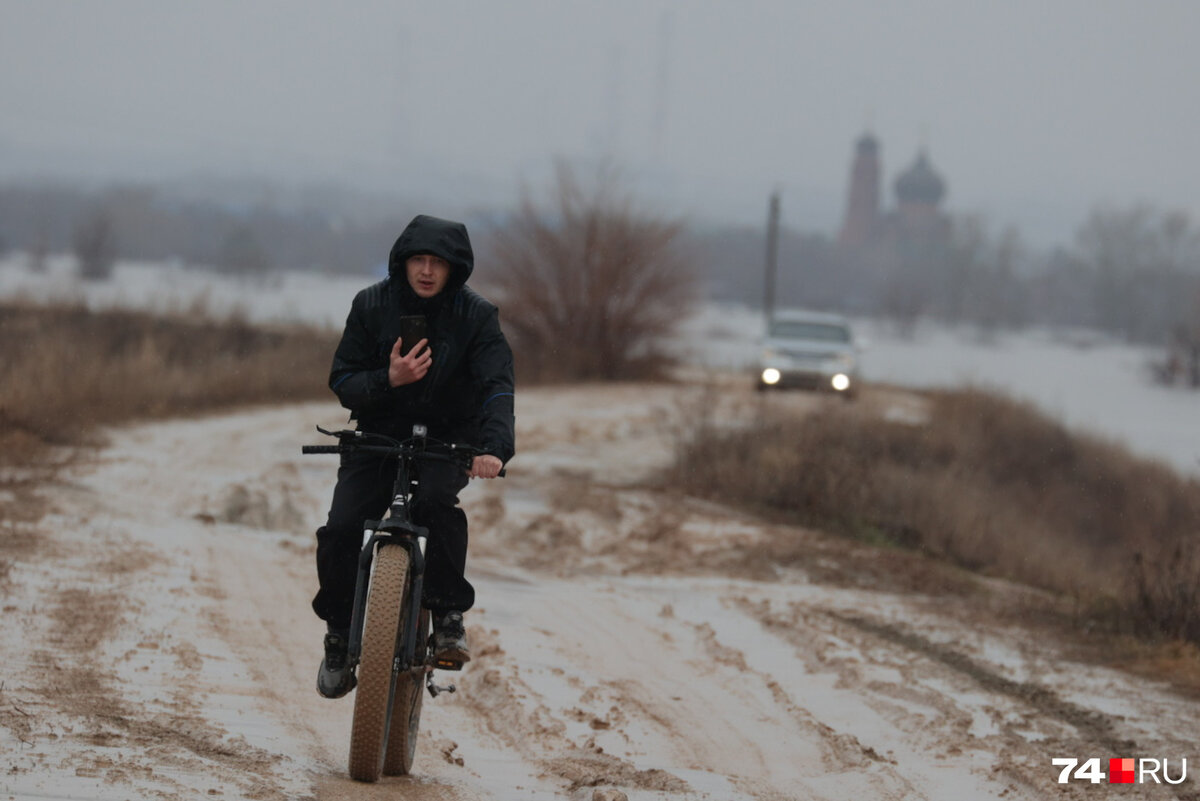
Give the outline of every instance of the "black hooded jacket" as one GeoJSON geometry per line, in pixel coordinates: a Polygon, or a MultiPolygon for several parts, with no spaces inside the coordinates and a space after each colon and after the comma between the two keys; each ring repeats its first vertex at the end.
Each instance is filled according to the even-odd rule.
{"type": "Polygon", "coordinates": [[[473,270],[473,253],[465,225],[420,214],[405,228],[390,251],[388,277],[356,294],[333,360],[329,383],[344,407],[350,409],[360,429],[407,437],[414,422],[428,425],[431,435],[475,445],[507,462],[514,453],[514,385],[512,353],[499,325],[497,308],[465,285],[473,270]],[[388,384],[389,355],[399,334],[400,316],[425,315],[433,365],[423,379],[395,389],[388,384]],[[451,272],[445,288],[434,298],[423,299],[413,291],[407,279],[406,262],[410,256],[425,253],[436,255],[451,264],[451,272]]]}

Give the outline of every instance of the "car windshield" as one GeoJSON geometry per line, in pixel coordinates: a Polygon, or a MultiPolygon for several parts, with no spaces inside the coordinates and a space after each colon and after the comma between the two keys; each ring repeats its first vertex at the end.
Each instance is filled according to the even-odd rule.
{"type": "Polygon", "coordinates": [[[770,336],[783,339],[797,339],[828,342],[847,343],[851,341],[850,332],[846,327],[839,325],[822,323],[780,320],[774,320],[770,328],[770,336]]]}

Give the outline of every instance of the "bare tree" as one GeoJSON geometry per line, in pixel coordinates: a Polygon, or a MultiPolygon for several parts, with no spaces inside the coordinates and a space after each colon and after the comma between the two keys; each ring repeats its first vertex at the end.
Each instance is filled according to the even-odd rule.
{"type": "Polygon", "coordinates": [[[975,246],[979,249],[974,254],[966,275],[966,292],[961,309],[965,318],[979,326],[981,330],[990,332],[1002,327],[1019,328],[1029,321],[1027,288],[1017,275],[1017,265],[1024,257],[1024,247],[1015,228],[1009,227],[993,238],[980,223],[975,246]]]}
{"type": "Polygon", "coordinates": [[[541,212],[526,195],[515,218],[496,235],[496,255],[500,267],[497,287],[504,304],[504,324],[513,341],[521,374],[536,379],[620,379],[646,376],[663,365],[661,342],[687,312],[696,294],[696,280],[679,243],[682,224],[638,213],[612,170],[601,170],[593,187],[583,188],[567,165],[558,164],[551,210],[541,212]]]}
{"type": "Polygon", "coordinates": [[[229,233],[223,243],[219,257],[219,269],[246,277],[260,278],[272,269],[271,259],[262,246],[253,229],[247,225],[240,225],[229,233]]]}
{"type": "Polygon", "coordinates": [[[1135,341],[1162,341],[1172,326],[1191,317],[1197,277],[1200,273],[1200,233],[1181,212],[1165,213],[1148,206],[1140,205],[1130,208],[1103,208],[1095,209],[1076,235],[1083,260],[1093,270],[1096,289],[1096,304],[1101,324],[1135,341]]]}
{"type": "Polygon", "coordinates": [[[47,268],[47,258],[49,251],[48,236],[43,233],[39,232],[30,244],[27,258],[28,262],[29,270],[34,273],[44,273],[47,268]]]}
{"type": "Polygon", "coordinates": [[[106,280],[111,277],[116,255],[116,244],[113,224],[107,209],[99,208],[74,230],[73,249],[79,263],[80,276],[87,280],[106,280]]]}

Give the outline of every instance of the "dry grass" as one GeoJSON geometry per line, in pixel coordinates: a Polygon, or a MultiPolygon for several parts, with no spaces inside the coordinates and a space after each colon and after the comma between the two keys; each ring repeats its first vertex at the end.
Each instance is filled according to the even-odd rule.
{"type": "Polygon", "coordinates": [[[91,311],[81,306],[42,306],[20,303],[0,304],[0,447],[0,487],[5,520],[27,516],[23,504],[27,489],[52,476],[71,449],[90,443],[98,426],[142,419],[165,417],[248,404],[329,397],[325,382],[337,334],[300,327],[271,329],[255,327],[239,319],[216,320],[197,315],[156,316],[134,311],[91,311]]]}
{"type": "Polygon", "coordinates": [[[801,418],[770,416],[735,430],[704,425],[682,445],[674,482],[688,492],[721,497],[870,542],[919,550],[981,573],[1013,579],[1075,599],[1081,624],[1126,633],[1200,643],[1200,483],[1182,478],[1163,465],[1138,459],[1114,444],[1073,433],[1027,405],[975,390],[928,393],[929,422],[920,424],[889,421],[859,405],[831,404],[822,414],[801,418]],[[685,470],[684,465],[704,465],[704,470],[685,470]]]}

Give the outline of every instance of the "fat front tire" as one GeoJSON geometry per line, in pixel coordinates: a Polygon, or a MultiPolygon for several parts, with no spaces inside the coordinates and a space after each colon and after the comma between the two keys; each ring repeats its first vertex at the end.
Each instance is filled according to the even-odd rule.
{"type": "Polygon", "coordinates": [[[400,624],[401,606],[409,570],[408,552],[400,545],[383,545],[375,555],[365,611],[350,744],[349,773],[354,780],[373,782],[379,779],[383,766],[393,688],[393,667],[400,624]]]}
{"type": "MultiPolygon", "coordinates": [[[[424,692],[424,674],[405,671],[397,677],[392,706],[389,732],[383,770],[383,774],[389,776],[410,774],[415,754],[424,692]]],[[[427,661],[429,622],[429,612],[423,609],[418,619],[416,658],[418,663],[423,664],[427,661]]],[[[409,617],[407,608],[402,611],[401,624],[409,617]]],[[[405,598],[409,597],[406,587],[405,598]]]]}

